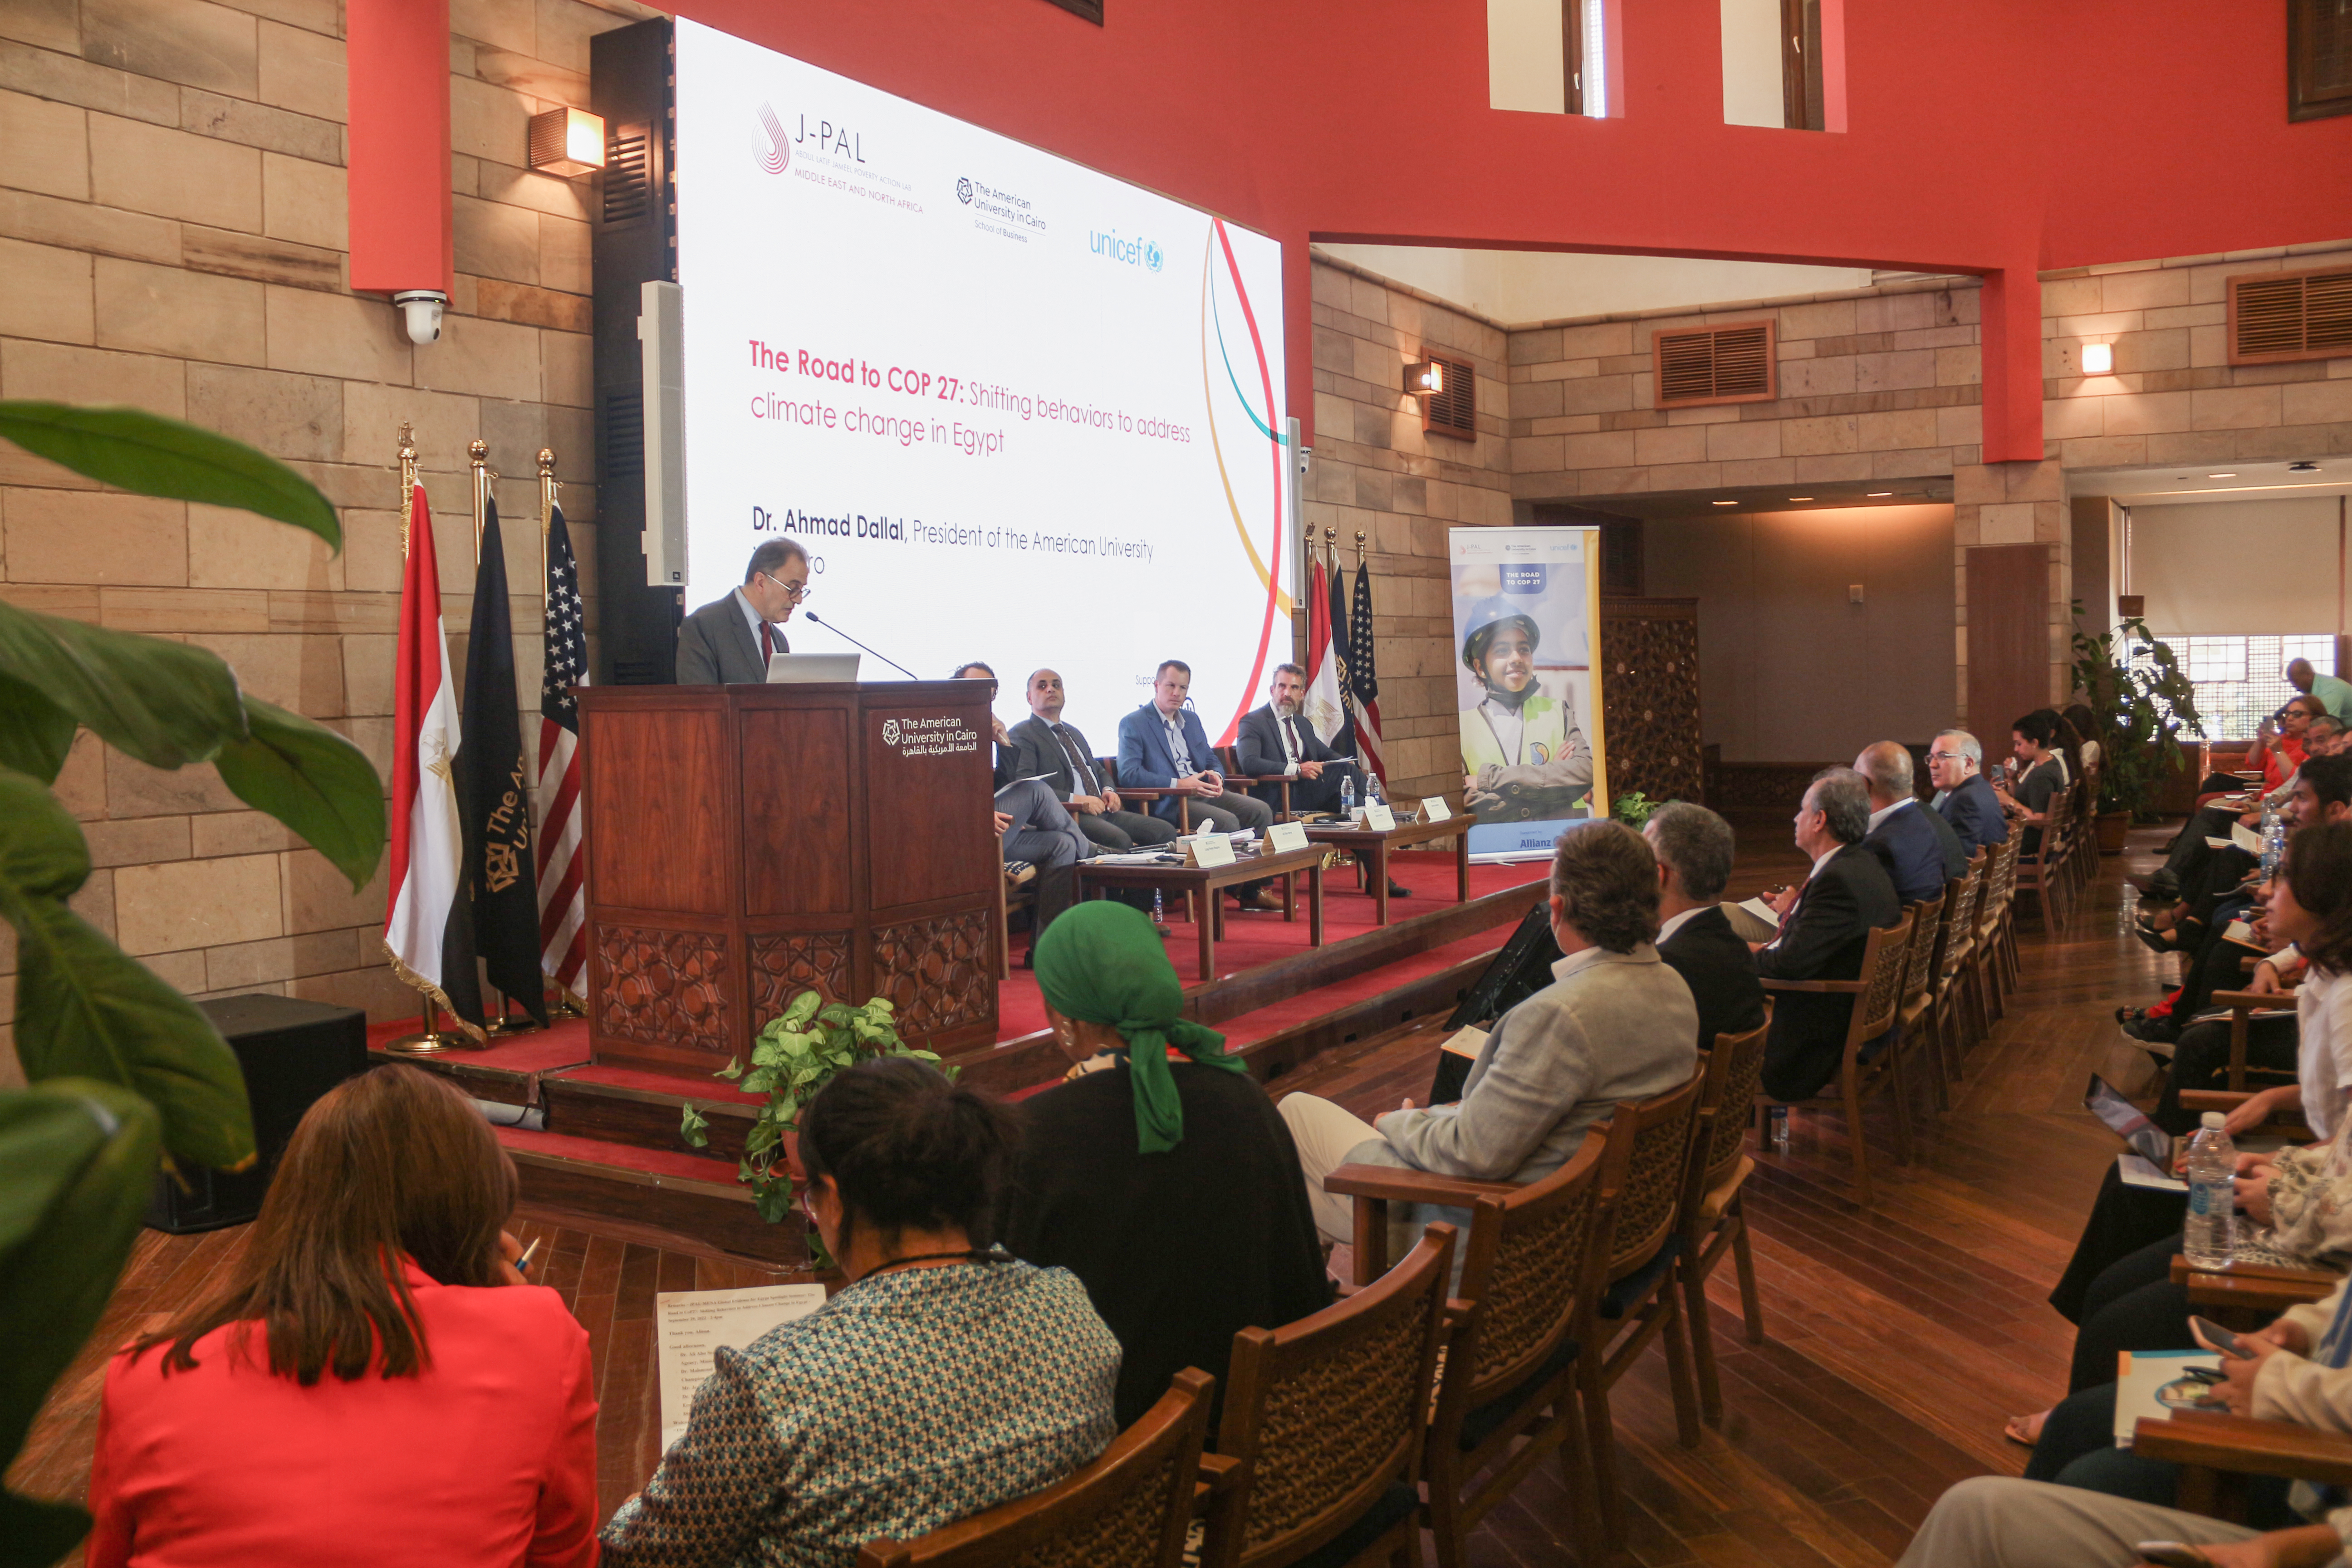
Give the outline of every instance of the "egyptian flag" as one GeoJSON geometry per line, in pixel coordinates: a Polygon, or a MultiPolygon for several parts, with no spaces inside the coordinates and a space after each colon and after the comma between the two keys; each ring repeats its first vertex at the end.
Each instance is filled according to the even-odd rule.
{"type": "Polygon", "coordinates": [[[1330,630],[1332,664],[1341,716],[1337,731],[1325,738],[1328,746],[1343,759],[1355,756],[1357,749],[1354,721],[1355,703],[1352,682],[1354,665],[1344,573],[1335,562],[1328,579],[1327,618],[1330,630]]]}
{"type": "Polygon", "coordinates": [[[1312,560],[1307,600],[1308,617],[1307,690],[1302,700],[1302,714],[1319,739],[1328,742],[1341,729],[1347,718],[1332,640],[1326,565],[1319,556],[1312,560]]]}
{"type": "Polygon", "coordinates": [[[390,889],[383,944],[398,975],[452,1013],[467,1034],[481,1038],[483,1016],[476,969],[470,903],[462,894],[463,841],[454,770],[460,745],[460,721],[446,644],[431,518],[422,484],[414,487],[401,601],[395,669],[395,731],[390,829],[390,889]]]}
{"type": "Polygon", "coordinates": [[[486,501],[471,618],[464,707],[464,742],[457,753],[457,779],[475,944],[489,983],[543,1027],[547,1021],[541,963],[540,922],[531,826],[531,785],[522,746],[508,581],[495,500],[486,501]]]}
{"type": "Polygon", "coordinates": [[[1368,570],[1360,562],[1354,585],[1352,623],[1349,637],[1351,655],[1348,672],[1358,751],[1370,770],[1385,782],[1372,626],[1372,605],[1368,570]]]}
{"type": "Polygon", "coordinates": [[[545,633],[537,786],[534,799],[538,837],[536,867],[542,969],[562,992],[582,996],[586,946],[584,891],[585,857],[579,800],[581,782],[578,704],[572,688],[589,683],[583,606],[566,522],[559,507],[551,509],[546,539],[545,633]]]}

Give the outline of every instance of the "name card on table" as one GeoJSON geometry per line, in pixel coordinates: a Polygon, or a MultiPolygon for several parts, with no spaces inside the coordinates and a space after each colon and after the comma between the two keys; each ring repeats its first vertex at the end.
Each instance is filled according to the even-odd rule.
{"type": "Polygon", "coordinates": [[[1385,803],[1369,805],[1365,809],[1362,826],[1368,829],[1379,831],[1393,830],[1396,825],[1391,808],[1385,803]]]}
{"type": "Polygon", "coordinates": [[[1265,842],[1270,853],[1283,853],[1304,849],[1309,847],[1306,828],[1302,823],[1293,821],[1272,824],[1265,832],[1265,842]]]}
{"type": "Polygon", "coordinates": [[[1189,863],[1196,867],[1212,868],[1231,865],[1236,860],[1231,840],[1223,835],[1213,833],[1205,836],[1196,836],[1181,840],[1187,850],[1189,863]]]}
{"type": "Polygon", "coordinates": [[[1447,801],[1442,796],[1426,796],[1421,802],[1422,820],[1425,823],[1450,819],[1454,814],[1447,801]]]}

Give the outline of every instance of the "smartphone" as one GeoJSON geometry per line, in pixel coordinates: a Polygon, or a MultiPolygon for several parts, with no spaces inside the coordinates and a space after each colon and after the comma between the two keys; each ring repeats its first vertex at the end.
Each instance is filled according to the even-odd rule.
{"type": "Polygon", "coordinates": [[[2239,1335],[2202,1317],[2193,1316],[2189,1320],[2193,1334],[2207,1347],[2236,1359],[2251,1359],[2254,1352],[2244,1347],[2239,1335]]]}
{"type": "Polygon", "coordinates": [[[2158,1564],[2163,1568],[2214,1568],[2211,1560],[2195,1547],[2178,1542],[2150,1541],[2137,1542],[2134,1549],[2145,1562],[2158,1564]]]}

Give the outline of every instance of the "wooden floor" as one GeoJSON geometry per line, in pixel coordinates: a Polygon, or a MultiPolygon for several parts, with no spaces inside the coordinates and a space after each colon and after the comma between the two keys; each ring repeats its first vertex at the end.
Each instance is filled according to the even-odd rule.
{"type": "MultiPolygon", "coordinates": [[[[1728,1266],[1712,1293],[1727,1416],[1694,1451],[1676,1445],[1661,1360],[1654,1353],[1620,1385],[1616,1404],[1633,1558],[1643,1564],[1868,1565],[1895,1560],[1937,1495],[1960,1478],[2022,1469],[2023,1452],[2000,1440],[2003,1415],[2043,1407],[2063,1393],[2072,1330],[2044,1303],[2116,1142],[2079,1106],[2086,1075],[2096,1069],[2130,1093],[2147,1086],[2147,1060],[2124,1046],[2110,1010],[2159,994],[2158,961],[2119,929],[2117,862],[2107,861],[2095,896],[2053,937],[2025,931],[2022,984],[1993,1039],[1972,1054],[1949,1112],[1937,1120],[1922,1104],[1918,1163],[1894,1167],[1884,1107],[1873,1110],[1878,1204],[1864,1212],[1847,1197],[1844,1131],[1836,1118],[1800,1118],[1789,1159],[1763,1159],[1748,1189],[1769,1342],[1748,1345],[1728,1266]]],[[[652,1471],[658,1425],[651,1320],[656,1291],[752,1284],[768,1276],[736,1260],[566,1228],[524,1215],[520,1234],[547,1237],[545,1276],[590,1331],[599,1382],[602,1501],[608,1513],[652,1471]]],[[[55,1394],[7,1480],[34,1497],[84,1493],[105,1347],[121,1343],[201,1290],[243,1243],[240,1229],[194,1237],[143,1236],[99,1334],[55,1394]]],[[[1324,1057],[1276,1086],[1326,1094],[1367,1115],[1423,1093],[1431,1077],[1436,1032],[1427,1029],[1363,1042],[1324,1057]]],[[[1473,1538],[1474,1564],[1551,1564],[1567,1559],[1558,1470],[1545,1466],[1473,1538]]],[[[1794,879],[1802,863],[1787,846],[1743,854],[1733,896],[1794,879]]],[[[2161,831],[2136,834],[2130,865],[2147,869],[2161,831]]]]}

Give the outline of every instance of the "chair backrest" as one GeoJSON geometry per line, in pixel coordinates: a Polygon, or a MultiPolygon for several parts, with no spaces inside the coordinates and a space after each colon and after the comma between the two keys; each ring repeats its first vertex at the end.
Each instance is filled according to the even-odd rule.
{"type": "Polygon", "coordinates": [[[1576,1155],[1552,1174],[1501,1196],[1481,1197],[1475,1205],[1457,1294],[1479,1311],[1472,1366],[1448,1372],[1468,1381],[1457,1391],[1449,1381],[1445,1393],[1467,1411],[1518,1384],[1549,1359],[1573,1327],[1587,1268],[1607,1137],[1597,1130],[1590,1131],[1576,1155]]]}
{"type": "Polygon", "coordinates": [[[1859,978],[1860,985],[1849,1028],[1847,1053],[1850,1058],[1863,1044],[1877,1037],[1893,1026],[1901,1005],[1908,951],[1915,924],[1914,910],[1906,910],[1894,924],[1871,930],[1859,978]]]}
{"type": "Polygon", "coordinates": [[[1769,1001],[1765,1024],[1744,1034],[1719,1034],[1706,1061],[1694,1166],[1698,1175],[1697,1194],[1710,1191],[1730,1173],[1743,1156],[1749,1122],[1749,1110],[1759,1091],[1769,1026],[1769,1001]]]}
{"type": "Polygon", "coordinates": [[[860,1551],[856,1568],[1177,1568],[1181,1561],[1207,1429],[1213,1378],[1195,1368],[1178,1373],[1169,1391],[1096,1460],[1051,1487],[903,1542],[886,1539],[870,1542],[860,1551]]]}
{"type": "Polygon", "coordinates": [[[1646,1100],[1618,1104],[1608,1124],[1609,1144],[1603,1162],[1602,1201],[1612,1205],[1606,1279],[1618,1279],[1651,1260],[1674,1231],[1685,1192],[1691,1139],[1706,1079],[1706,1065],[1702,1063],[1684,1085],[1646,1100]]]}
{"type": "Polygon", "coordinates": [[[2003,916],[2013,895],[2017,858],[2021,845],[2021,830],[2012,825],[2006,839],[1986,852],[1990,856],[1986,888],[1979,901],[1978,921],[1980,940],[1990,936],[2003,916]]]}
{"type": "Polygon", "coordinates": [[[2036,866],[2045,868],[2057,861],[2064,846],[2074,793],[2069,790],[2053,794],[2047,805],[2045,820],[2036,851],[2036,866]]]}
{"type": "Polygon", "coordinates": [[[1235,1335],[1217,1449],[1242,1462],[1241,1526],[1225,1552],[1203,1553],[1209,1567],[1286,1563],[1318,1549],[1356,1521],[1393,1484],[1411,1481],[1417,1472],[1443,1324],[1455,1234],[1449,1225],[1433,1224],[1411,1253],[1370,1287],[1326,1309],[1277,1330],[1244,1329],[1235,1335]]]}
{"type": "Polygon", "coordinates": [[[1988,874],[1991,857],[1980,848],[1971,858],[1961,876],[1948,883],[1944,916],[1937,936],[1931,965],[1931,981],[1950,973],[1958,949],[1972,935],[1979,899],[1988,874]]]}
{"type": "Polygon", "coordinates": [[[1898,1005],[1906,1006],[1927,997],[1934,973],[1932,963],[1937,941],[1943,928],[1943,913],[1951,896],[1949,886],[1932,899],[1916,901],[1907,908],[1913,925],[1905,958],[1902,989],[1898,1005]]]}

